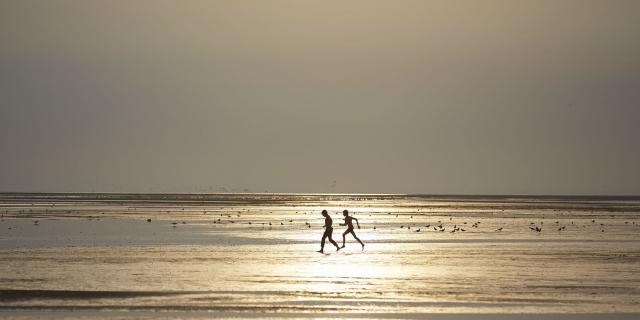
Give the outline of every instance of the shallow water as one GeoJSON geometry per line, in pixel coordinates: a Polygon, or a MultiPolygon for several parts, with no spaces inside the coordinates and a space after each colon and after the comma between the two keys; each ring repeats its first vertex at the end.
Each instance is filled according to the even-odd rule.
{"type": "Polygon", "coordinates": [[[0,198],[0,311],[4,317],[46,317],[52,309],[61,317],[135,316],[152,318],[164,314],[179,317],[219,316],[288,317],[421,317],[426,314],[541,314],[604,313],[618,317],[625,313],[640,313],[640,200],[631,198],[549,198],[350,196],[272,196],[232,195],[196,196],[115,195],[99,198],[95,195],[5,195],[0,198]],[[327,208],[334,219],[334,239],[341,239],[340,212],[347,208],[360,220],[362,228],[355,231],[366,244],[365,251],[348,236],[346,248],[338,252],[327,242],[326,254],[318,253],[323,221],[319,211],[327,208]]]}

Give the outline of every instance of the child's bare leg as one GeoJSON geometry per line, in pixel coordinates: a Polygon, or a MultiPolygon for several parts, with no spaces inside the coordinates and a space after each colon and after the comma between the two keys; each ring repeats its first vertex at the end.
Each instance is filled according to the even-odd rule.
{"type": "Polygon", "coordinates": [[[330,243],[332,243],[339,251],[339,247],[335,240],[334,241],[330,235],[329,239],[330,243]]]}
{"type": "Polygon", "coordinates": [[[349,232],[345,231],[342,235],[343,239],[342,248],[346,247],[345,246],[346,238],[346,234],[349,232]]]}
{"type": "Polygon", "coordinates": [[[362,245],[362,246],[364,250],[364,244],[356,235],[353,231],[351,232],[354,238],[362,245]]]}
{"type": "Polygon", "coordinates": [[[321,240],[321,249],[317,252],[323,252],[324,246],[325,244],[326,234],[324,235],[323,236],[321,240]]]}

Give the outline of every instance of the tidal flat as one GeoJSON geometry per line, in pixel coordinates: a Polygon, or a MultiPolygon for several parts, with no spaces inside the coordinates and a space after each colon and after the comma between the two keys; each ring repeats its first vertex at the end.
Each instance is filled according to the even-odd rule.
{"type": "Polygon", "coordinates": [[[640,314],[640,197],[571,197],[257,194],[42,194],[0,193],[0,317],[8,319],[205,318],[324,318],[543,319],[638,318],[640,314]],[[327,243],[324,254],[318,253],[324,222],[320,212],[327,209],[334,222],[333,239],[342,243],[342,212],[345,208],[360,221],[361,229],[354,230],[366,245],[364,250],[348,235],[345,248],[337,252],[327,243]]]}

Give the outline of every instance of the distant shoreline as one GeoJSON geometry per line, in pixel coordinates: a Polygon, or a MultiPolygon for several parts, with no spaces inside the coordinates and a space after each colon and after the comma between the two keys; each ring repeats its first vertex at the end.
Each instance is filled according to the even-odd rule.
{"type": "Polygon", "coordinates": [[[291,200],[320,199],[330,200],[377,199],[408,199],[449,200],[491,200],[495,201],[504,200],[514,200],[583,201],[640,201],[640,195],[529,195],[515,194],[511,195],[455,194],[398,194],[346,193],[218,193],[142,193],[134,192],[130,193],[122,192],[0,192],[0,201],[6,199],[63,199],[70,200],[74,199],[85,200],[201,200],[232,199],[273,200],[278,198],[291,200]]]}

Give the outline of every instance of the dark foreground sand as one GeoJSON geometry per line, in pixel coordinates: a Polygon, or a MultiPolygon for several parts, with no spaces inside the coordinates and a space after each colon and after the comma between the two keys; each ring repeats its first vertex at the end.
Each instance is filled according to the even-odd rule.
{"type": "Polygon", "coordinates": [[[125,318],[308,318],[551,319],[636,319],[640,317],[640,203],[639,199],[579,198],[471,198],[282,196],[222,195],[211,196],[105,195],[10,195],[0,195],[0,318],[84,319],[125,318]],[[319,210],[329,209],[336,226],[334,238],[341,239],[340,214],[343,207],[353,211],[363,227],[356,232],[367,243],[364,251],[349,237],[346,248],[338,253],[327,243],[327,254],[316,253],[323,230],[319,210]]]}

